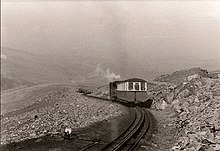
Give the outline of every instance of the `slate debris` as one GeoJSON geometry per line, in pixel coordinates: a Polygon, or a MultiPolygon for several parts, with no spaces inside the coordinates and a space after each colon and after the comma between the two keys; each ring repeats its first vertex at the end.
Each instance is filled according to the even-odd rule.
{"type": "MultiPolygon", "coordinates": [[[[59,92],[46,96],[37,100],[37,106],[32,106],[33,109],[23,113],[14,115],[9,117],[6,116],[1,119],[1,143],[2,145],[13,142],[17,142],[28,139],[36,138],[47,135],[54,136],[58,136],[62,137],[66,132],[69,138],[69,134],[74,135],[74,130],[75,132],[79,128],[85,127],[95,122],[101,121],[109,118],[114,117],[121,115],[125,113],[125,109],[122,105],[114,104],[112,102],[108,102],[86,97],[81,94],[76,93],[75,90],[70,90],[66,92],[64,91],[59,92]]],[[[29,107],[25,107],[20,109],[23,110],[29,107]]]]}
{"type": "MultiPolygon", "coordinates": [[[[176,144],[172,148],[171,150],[176,151],[212,151],[216,151],[220,150],[220,79],[213,79],[206,76],[204,77],[197,73],[196,73],[187,77],[181,77],[181,83],[167,83],[163,85],[159,85],[153,90],[151,92],[154,96],[155,101],[152,108],[159,110],[167,109],[172,110],[174,116],[174,120],[171,124],[175,125],[178,131],[175,136],[177,140],[176,144]]],[[[175,80],[179,78],[171,77],[175,80]]]]}
{"type": "Polygon", "coordinates": [[[209,77],[209,75],[208,71],[200,68],[201,67],[197,67],[195,68],[187,69],[174,72],[171,74],[162,75],[160,76],[155,78],[154,80],[157,81],[170,83],[175,84],[183,83],[182,82],[186,80],[184,79],[190,78],[188,79],[193,78],[195,77],[192,77],[197,75],[203,77],[209,77]]]}
{"type": "Polygon", "coordinates": [[[179,131],[178,135],[179,139],[177,143],[172,149],[176,151],[181,150],[220,150],[220,95],[216,95],[220,89],[220,80],[214,79],[204,78],[202,79],[197,79],[193,81],[189,81],[190,85],[186,89],[190,90],[190,95],[186,97],[182,96],[183,95],[178,95],[176,99],[173,101],[172,108],[176,113],[177,117],[175,123],[179,131]],[[195,87],[195,83],[200,84],[195,87]],[[189,89],[193,87],[193,89],[189,89]]]}

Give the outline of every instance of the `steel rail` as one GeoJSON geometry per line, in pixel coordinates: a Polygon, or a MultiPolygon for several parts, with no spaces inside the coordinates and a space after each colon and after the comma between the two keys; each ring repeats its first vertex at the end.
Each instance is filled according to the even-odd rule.
{"type": "Polygon", "coordinates": [[[110,151],[116,151],[122,149],[123,147],[132,137],[133,136],[136,134],[141,127],[141,126],[145,119],[143,118],[145,118],[143,114],[141,112],[141,118],[137,120],[139,121],[137,123],[132,130],[128,132],[126,136],[122,139],[122,141],[115,145],[110,151]]]}
{"type": "MultiPolygon", "coordinates": [[[[136,107],[132,107],[133,110],[134,108],[135,114],[135,118],[125,131],[119,136],[114,140],[105,146],[102,150],[103,151],[119,151],[123,150],[132,151],[137,150],[140,140],[144,137],[148,130],[149,130],[150,126],[151,115],[149,111],[148,111],[144,108],[136,107]]],[[[100,99],[109,100],[111,99],[97,97],[95,96],[87,96],[90,97],[100,99]]],[[[125,100],[119,99],[119,101],[123,102],[127,100],[125,100]]]]}
{"type": "Polygon", "coordinates": [[[146,134],[150,127],[150,116],[149,111],[146,111],[145,109],[144,113],[145,119],[145,123],[142,129],[142,130],[136,139],[136,141],[132,144],[128,150],[129,151],[131,151],[136,150],[138,145],[140,141],[144,136],[146,134]]]}
{"type": "Polygon", "coordinates": [[[98,145],[98,142],[94,142],[92,143],[87,145],[80,149],[79,151],[84,151],[96,145],[97,143],[98,145]]]}
{"type": "Polygon", "coordinates": [[[132,126],[132,128],[130,127],[126,130],[126,134],[122,134],[115,140],[110,143],[101,150],[103,151],[116,151],[121,150],[127,148],[127,150],[131,151],[136,149],[140,141],[149,129],[150,123],[148,112],[144,109],[137,107],[135,107],[136,111],[139,116],[140,117],[136,119],[132,126]]]}
{"type": "Polygon", "coordinates": [[[141,114],[139,114],[139,112],[137,108],[133,108],[135,112],[135,119],[133,121],[123,133],[114,140],[107,145],[102,149],[102,151],[111,150],[113,149],[111,148],[120,148],[125,142],[126,141],[127,141],[133,131],[135,131],[135,128],[136,130],[138,124],[139,124],[142,117],[141,118],[141,114]]]}

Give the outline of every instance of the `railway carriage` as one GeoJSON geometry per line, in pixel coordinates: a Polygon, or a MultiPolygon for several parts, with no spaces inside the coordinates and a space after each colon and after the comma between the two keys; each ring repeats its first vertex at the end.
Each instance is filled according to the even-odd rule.
{"type": "Polygon", "coordinates": [[[147,95],[148,86],[147,81],[146,81],[142,79],[136,78],[131,78],[133,79],[129,79],[122,81],[115,81],[110,83],[110,99],[113,100],[126,100],[126,102],[131,102],[135,103],[147,101],[146,100],[148,96],[147,95]]]}

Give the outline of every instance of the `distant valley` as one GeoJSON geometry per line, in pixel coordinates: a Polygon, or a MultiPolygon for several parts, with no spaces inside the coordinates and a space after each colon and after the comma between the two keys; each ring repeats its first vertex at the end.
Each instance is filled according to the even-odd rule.
{"type": "Polygon", "coordinates": [[[153,61],[152,64],[146,64],[138,60],[134,60],[135,54],[134,56],[126,54],[122,52],[115,53],[113,52],[105,53],[98,51],[79,51],[75,50],[71,52],[62,52],[57,51],[52,53],[51,51],[32,51],[20,50],[9,48],[3,47],[1,57],[1,65],[2,69],[1,74],[1,86],[2,90],[5,90],[20,86],[29,86],[41,84],[52,83],[64,83],[76,85],[99,86],[106,84],[110,81],[114,80],[123,79],[134,77],[137,77],[149,80],[153,78],[162,74],[168,73],[173,71],[170,67],[165,64],[161,64],[161,70],[157,69],[157,66],[153,71],[154,63],[153,61]]]}
{"type": "Polygon", "coordinates": [[[26,51],[7,48],[2,48],[1,63],[2,61],[1,68],[2,66],[1,79],[1,84],[2,90],[8,89],[19,86],[24,85],[29,85],[51,83],[60,83],[94,85],[99,85],[108,82],[107,78],[103,74],[106,69],[97,64],[107,59],[98,58],[101,56],[97,56],[97,58],[90,57],[74,54],[69,57],[63,55],[53,54],[43,54],[35,52],[28,52],[26,51]],[[97,67],[99,68],[97,72],[97,67]]]}

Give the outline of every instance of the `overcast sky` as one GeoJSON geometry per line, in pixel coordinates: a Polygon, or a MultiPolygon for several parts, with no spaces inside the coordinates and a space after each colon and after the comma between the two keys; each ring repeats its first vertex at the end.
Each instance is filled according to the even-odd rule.
{"type": "Polygon", "coordinates": [[[76,51],[93,52],[101,52],[109,54],[116,54],[129,56],[133,63],[138,65],[145,64],[143,67],[148,67],[157,70],[163,70],[164,66],[170,70],[199,66],[212,70],[219,69],[220,65],[220,2],[216,1],[196,1],[192,2],[186,1],[167,1],[133,1],[121,1],[117,2],[111,1],[106,1],[102,2],[98,1],[50,1],[44,2],[40,1],[30,2],[2,2],[2,43],[3,47],[7,47],[32,51],[60,53],[68,53],[76,51]]]}

